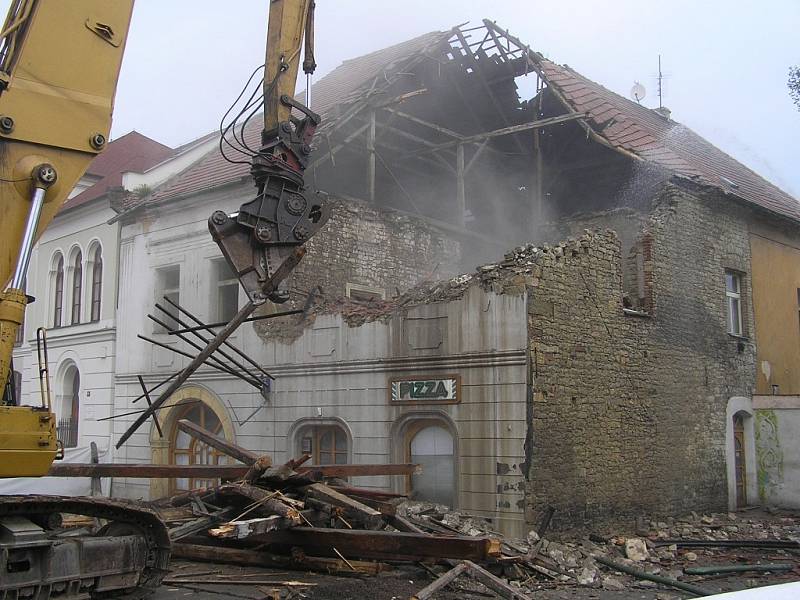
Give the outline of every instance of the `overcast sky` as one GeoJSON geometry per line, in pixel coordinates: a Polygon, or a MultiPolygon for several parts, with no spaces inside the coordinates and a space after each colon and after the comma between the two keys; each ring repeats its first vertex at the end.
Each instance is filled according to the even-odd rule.
{"type": "MultiPolygon", "coordinates": [[[[317,0],[316,38],[317,78],[346,60],[432,30],[443,30],[466,21],[476,24],[488,17],[552,60],[567,65],[616,92],[628,96],[636,80],[648,89],[643,105],[658,106],[656,90],[657,56],[662,55],[662,70],[666,74],[664,102],[674,117],[793,195],[800,198],[798,154],[800,147],[800,113],[790,101],[786,84],[788,67],[800,63],[800,0],[574,0],[558,2],[511,0],[317,0]]],[[[263,62],[268,0],[137,0],[117,95],[113,132],[115,138],[134,129],[173,147],[213,130],[254,67],[263,62]]]]}

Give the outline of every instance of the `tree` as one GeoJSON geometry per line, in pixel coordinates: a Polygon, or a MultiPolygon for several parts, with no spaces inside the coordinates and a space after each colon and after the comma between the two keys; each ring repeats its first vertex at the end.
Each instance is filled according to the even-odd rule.
{"type": "Polygon", "coordinates": [[[790,67],[789,72],[789,76],[787,84],[789,89],[790,96],[797,107],[800,111],[800,69],[799,65],[794,67],[790,67]]]}

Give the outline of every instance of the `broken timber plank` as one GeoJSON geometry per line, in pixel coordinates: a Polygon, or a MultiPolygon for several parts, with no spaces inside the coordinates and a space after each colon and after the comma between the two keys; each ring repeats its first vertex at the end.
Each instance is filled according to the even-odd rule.
{"type": "MultiPolygon", "coordinates": [[[[290,557],[254,550],[178,543],[172,545],[172,557],[208,562],[253,566],[306,569],[326,573],[352,575],[354,571],[345,565],[343,560],[299,555],[290,557]]],[[[348,560],[360,575],[374,575],[389,568],[385,563],[348,560]]]]}
{"type": "MultiPolygon", "coordinates": [[[[248,465],[177,465],[93,463],[65,463],[52,465],[47,475],[51,477],[120,477],[143,478],[165,478],[236,479],[242,478],[250,470],[248,465]]],[[[337,477],[412,474],[417,465],[397,464],[359,464],[357,465],[324,465],[308,467],[298,467],[294,476],[274,473],[271,468],[266,470],[261,478],[283,477],[282,481],[293,484],[302,485],[315,482],[319,477],[337,477]]]]}
{"type": "Polygon", "coordinates": [[[214,448],[226,455],[231,457],[247,465],[252,465],[259,457],[258,455],[234,444],[193,423],[186,419],[180,419],[177,425],[178,429],[214,448]]]}
{"type": "Polygon", "coordinates": [[[432,558],[439,559],[448,558],[484,561],[491,557],[499,556],[501,552],[499,539],[490,537],[436,536],[415,533],[298,527],[291,529],[275,531],[259,536],[252,536],[251,541],[302,548],[305,552],[317,555],[330,555],[334,547],[347,556],[393,560],[406,560],[415,562],[424,558],[432,558]]]}
{"type": "Polygon", "coordinates": [[[381,527],[384,523],[383,515],[377,510],[345,495],[324,484],[319,483],[315,483],[307,486],[302,490],[308,497],[328,503],[346,509],[347,513],[364,524],[368,528],[376,528],[381,527]]]}
{"type": "Polygon", "coordinates": [[[205,530],[215,524],[230,518],[235,515],[235,509],[231,508],[225,508],[207,516],[193,520],[173,528],[169,530],[169,537],[172,542],[195,534],[205,530]]]}
{"type": "Polygon", "coordinates": [[[467,571],[468,568],[466,563],[462,562],[455,567],[440,576],[430,584],[411,597],[411,600],[427,600],[437,591],[446,586],[462,574],[467,571]]]}
{"type": "Polygon", "coordinates": [[[502,597],[511,600],[529,600],[529,597],[520,590],[511,586],[504,581],[473,562],[467,560],[463,562],[468,568],[469,574],[502,597]]]}
{"type": "Polygon", "coordinates": [[[404,517],[394,514],[388,520],[389,524],[396,529],[400,531],[422,534],[423,535],[428,535],[428,533],[421,529],[404,517]]]}
{"type": "Polygon", "coordinates": [[[288,527],[292,522],[278,515],[274,515],[269,517],[251,519],[239,521],[231,521],[220,525],[207,531],[213,537],[228,539],[243,539],[255,535],[265,533],[279,529],[288,527]]]}
{"type": "Polygon", "coordinates": [[[222,485],[217,488],[217,493],[223,496],[238,495],[259,504],[259,508],[262,512],[271,513],[287,519],[293,523],[301,523],[298,509],[288,505],[279,499],[279,493],[267,491],[251,485],[242,483],[238,484],[226,484],[222,485]]]}

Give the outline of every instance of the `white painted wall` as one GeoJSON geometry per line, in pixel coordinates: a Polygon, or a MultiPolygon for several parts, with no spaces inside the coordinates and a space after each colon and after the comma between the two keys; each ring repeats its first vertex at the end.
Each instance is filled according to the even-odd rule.
{"type": "Polygon", "coordinates": [[[755,418],[755,429],[758,478],[758,491],[764,504],[789,508],[800,508],[800,396],[754,396],[753,403],[755,418]]]}
{"type": "Polygon", "coordinates": [[[100,199],[57,216],[35,247],[27,279],[27,292],[37,300],[27,308],[24,326],[24,340],[14,351],[15,370],[22,372],[22,401],[26,404],[40,403],[36,335],[37,327],[47,327],[50,380],[53,404],[58,419],[64,415],[57,398],[64,393],[64,376],[68,366],[74,364],[79,369],[81,381],[80,396],[80,421],[78,429],[78,448],[87,448],[93,440],[102,451],[110,447],[111,422],[96,420],[112,414],[114,402],[113,375],[115,368],[117,261],[119,226],[106,224],[115,214],[104,199],[100,199]],[[72,271],[68,259],[78,248],[83,255],[81,324],[71,325],[72,271]],[[103,272],[100,319],[90,323],[92,288],[91,249],[97,244],[102,246],[103,272]],[[63,327],[53,328],[54,277],[53,258],[58,251],[65,256],[63,327]]]}

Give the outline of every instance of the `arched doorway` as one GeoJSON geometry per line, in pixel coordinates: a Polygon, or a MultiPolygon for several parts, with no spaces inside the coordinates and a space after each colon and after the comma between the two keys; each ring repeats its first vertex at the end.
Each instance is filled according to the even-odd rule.
{"type": "Polygon", "coordinates": [[[57,436],[65,448],[72,448],[77,447],[80,410],[80,373],[76,365],[70,361],[69,365],[64,369],[59,392],[58,403],[59,412],[57,426],[57,436]]]}
{"type": "Polygon", "coordinates": [[[734,460],[736,507],[743,507],[747,505],[747,488],[746,465],[745,432],[744,422],[747,415],[740,411],[735,414],[733,418],[734,460]]]}
{"type": "Polygon", "coordinates": [[[413,499],[440,503],[451,507],[455,506],[456,494],[455,459],[455,447],[453,435],[441,422],[425,420],[412,423],[408,427],[406,436],[407,444],[407,455],[410,462],[421,465],[422,472],[411,476],[409,493],[413,499]]]}
{"type": "MultiPolygon", "coordinates": [[[[225,404],[211,391],[199,385],[193,384],[181,388],[170,397],[167,408],[159,411],[159,417],[164,437],[160,436],[155,426],[151,424],[149,440],[152,454],[151,463],[156,464],[173,464],[177,461],[181,464],[224,464],[226,459],[217,459],[213,450],[204,445],[192,445],[192,437],[178,431],[177,424],[180,419],[186,418],[228,440],[235,442],[235,429],[225,404]],[[197,411],[192,411],[192,407],[197,407],[197,411]]],[[[197,486],[204,487],[216,481],[199,478],[183,478],[179,480],[161,479],[150,479],[150,498],[157,498],[169,495],[179,489],[192,489],[197,486]]]]}
{"type": "MultiPolygon", "coordinates": [[[[176,414],[171,437],[171,464],[184,465],[210,465],[227,464],[228,460],[226,456],[210,446],[178,429],[176,424],[180,420],[185,419],[217,435],[224,437],[221,421],[213,410],[201,401],[181,406],[181,412],[176,414]]],[[[185,491],[214,485],[219,482],[213,479],[197,478],[175,478],[172,482],[171,492],[185,491]]]]}
{"type": "Polygon", "coordinates": [[[728,496],[728,506],[731,511],[756,501],[759,495],[755,445],[755,418],[751,399],[744,397],[733,397],[728,400],[726,411],[725,453],[728,496]]]}

